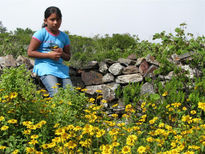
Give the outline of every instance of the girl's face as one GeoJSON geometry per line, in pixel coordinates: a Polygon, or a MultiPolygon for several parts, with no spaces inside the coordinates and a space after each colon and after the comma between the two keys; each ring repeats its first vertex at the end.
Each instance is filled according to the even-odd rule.
{"type": "Polygon", "coordinates": [[[60,26],[62,21],[61,18],[58,17],[56,13],[52,13],[48,18],[44,19],[44,23],[47,24],[47,27],[50,31],[55,33],[58,32],[60,26]]]}

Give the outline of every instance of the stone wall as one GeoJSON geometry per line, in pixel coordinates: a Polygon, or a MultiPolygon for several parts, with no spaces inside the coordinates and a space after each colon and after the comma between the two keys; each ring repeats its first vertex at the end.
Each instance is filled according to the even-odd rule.
{"type": "MultiPolygon", "coordinates": [[[[86,64],[80,68],[74,68],[70,65],[70,76],[74,86],[79,87],[86,89],[86,93],[89,95],[95,95],[97,90],[102,90],[102,94],[104,99],[105,99],[109,102],[116,100],[115,91],[119,86],[124,86],[130,83],[142,82],[144,83],[141,89],[141,94],[150,93],[155,93],[153,86],[149,83],[144,82],[145,77],[159,78],[163,81],[172,79],[173,73],[174,72],[170,72],[166,75],[162,75],[154,76],[156,75],[152,72],[157,69],[161,64],[155,60],[155,57],[148,55],[146,57],[136,58],[136,55],[132,54],[126,58],[120,58],[116,61],[111,60],[107,59],[101,62],[93,61],[86,64]]],[[[26,57],[20,56],[15,60],[12,55],[8,55],[0,58],[0,70],[6,67],[17,67],[20,65],[24,64],[28,70],[32,71],[34,64],[33,60],[26,57]]],[[[195,76],[200,76],[201,72],[197,68],[193,69],[188,65],[184,65],[183,62],[191,59],[192,52],[181,55],[173,54],[168,60],[184,70],[189,72],[188,77],[192,78],[195,76]]],[[[40,87],[42,87],[42,85],[37,77],[33,74],[32,76],[40,87]]]]}

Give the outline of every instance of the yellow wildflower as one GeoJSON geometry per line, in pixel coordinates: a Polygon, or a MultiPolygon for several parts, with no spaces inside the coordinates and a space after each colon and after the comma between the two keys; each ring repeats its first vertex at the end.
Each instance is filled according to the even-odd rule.
{"type": "Polygon", "coordinates": [[[78,143],[80,143],[82,147],[86,147],[86,148],[90,147],[91,143],[92,143],[91,140],[92,139],[86,139],[85,141],[81,141],[78,143]]]}
{"type": "Polygon", "coordinates": [[[89,101],[90,103],[94,103],[95,99],[94,98],[90,98],[89,101]]]}
{"type": "Polygon", "coordinates": [[[201,110],[205,111],[205,103],[199,102],[198,104],[198,108],[203,109],[201,110]]]}
{"type": "Polygon", "coordinates": [[[117,118],[118,116],[118,114],[112,114],[112,117],[117,118]]]}
{"type": "Polygon", "coordinates": [[[196,110],[192,110],[190,113],[193,115],[196,114],[196,110]]]}
{"type": "Polygon", "coordinates": [[[166,91],[161,95],[163,96],[167,96],[168,94],[168,92],[166,91]]]}
{"type": "Polygon", "coordinates": [[[82,92],[84,92],[88,90],[89,89],[81,89],[82,92]]]}
{"type": "Polygon", "coordinates": [[[16,92],[12,92],[10,95],[10,99],[16,98],[18,95],[18,93],[16,92]]]}
{"type": "Polygon", "coordinates": [[[69,149],[75,149],[76,146],[77,148],[77,144],[75,142],[71,141],[68,142],[63,145],[69,149]]]}
{"type": "Polygon", "coordinates": [[[116,128],[114,128],[110,131],[109,132],[110,135],[115,135],[119,134],[120,129],[116,128]]]}
{"type": "Polygon", "coordinates": [[[104,97],[101,95],[99,95],[99,97],[98,95],[96,99],[100,99],[104,97]]]}
{"type": "Polygon", "coordinates": [[[165,130],[163,129],[156,129],[154,133],[156,135],[164,134],[165,132],[165,130]]]}
{"type": "Polygon", "coordinates": [[[81,90],[81,87],[77,87],[74,89],[78,90],[81,90]]]}
{"type": "Polygon", "coordinates": [[[49,95],[50,94],[47,93],[43,94],[43,96],[48,97],[49,95]]]}
{"type": "Polygon", "coordinates": [[[112,152],[113,146],[111,145],[106,144],[108,145],[101,145],[100,148],[101,152],[102,150],[102,154],[112,154],[112,152]]]}
{"type": "Polygon", "coordinates": [[[0,144],[0,150],[3,150],[7,148],[6,146],[1,146],[0,144]]]}
{"type": "Polygon", "coordinates": [[[61,137],[54,137],[56,138],[52,139],[52,142],[59,143],[61,142],[61,137]]]}
{"type": "Polygon", "coordinates": [[[3,121],[5,118],[2,116],[0,116],[0,121],[3,121]]]}
{"type": "Polygon", "coordinates": [[[116,147],[120,145],[121,144],[117,142],[113,142],[112,145],[114,147],[116,147]]]}
{"type": "Polygon", "coordinates": [[[43,144],[42,147],[44,149],[48,149],[49,148],[48,144],[43,144]]]}
{"type": "Polygon", "coordinates": [[[35,149],[30,147],[26,147],[26,152],[29,153],[34,153],[35,151],[35,149]]]}
{"type": "Polygon", "coordinates": [[[114,104],[113,106],[112,104],[112,108],[114,108],[118,106],[118,104],[114,104]]]}
{"type": "Polygon", "coordinates": [[[141,107],[142,108],[144,108],[146,104],[146,102],[142,102],[141,107]]]}
{"type": "Polygon", "coordinates": [[[31,133],[31,130],[25,130],[24,129],[23,134],[27,135],[31,133]]]}
{"type": "Polygon", "coordinates": [[[14,124],[18,122],[17,121],[16,119],[11,119],[7,121],[9,122],[8,123],[14,124]]]}
{"type": "Polygon", "coordinates": [[[199,118],[196,118],[192,119],[194,123],[198,123],[202,120],[199,118]]]}
{"type": "Polygon", "coordinates": [[[133,105],[130,104],[126,105],[125,110],[127,112],[135,112],[135,111],[132,106],[133,105]]]}
{"type": "Polygon", "coordinates": [[[56,123],[53,128],[57,128],[60,124],[58,123],[56,123]]]}
{"type": "Polygon", "coordinates": [[[4,131],[8,129],[9,127],[5,125],[1,127],[1,130],[4,131]]]}
{"type": "Polygon", "coordinates": [[[52,148],[56,146],[56,143],[54,142],[50,142],[52,143],[47,144],[48,148],[52,148]]]}
{"type": "Polygon", "coordinates": [[[147,137],[146,140],[148,142],[153,142],[155,140],[151,137],[147,137]]]}
{"type": "Polygon", "coordinates": [[[77,131],[82,130],[82,127],[78,126],[77,126],[72,130],[77,131]]]}
{"type": "Polygon", "coordinates": [[[142,146],[140,146],[139,148],[138,146],[137,152],[141,154],[141,153],[145,153],[146,151],[146,147],[142,146]]]}
{"type": "Polygon", "coordinates": [[[199,147],[201,146],[192,145],[188,146],[188,149],[192,149],[197,150],[201,148],[199,147]]]}
{"type": "Polygon", "coordinates": [[[125,146],[123,147],[121,152],[124,154],[130,153],[131,151],[131,150],[130,146],[125,146]]]}
{"type": "Polygon", "coordinates": [[[195,152],[191,151],[187,151],[187,152],[182,153],[184,154],[195,154],[195,152]]]}
{"type": "Polygon", "coordinates": [[[96,90],[97,93],[102,93],[102,90],[96,90]]]}
{"type": "Polygon", "coordinates": [[[97,139],[98,138],[104,135],[105,134],[105,130],[101,129],[103,130],[99,130],[96,134],[97,139]]]}
{"type": "Polygon", "coordinates": [[[65,129],[61,128],[58,128],[55,132],[56,135],[60,135],[64,133],[65,133],[65,129]]]}
{"type": "Polygon", "coordinates": [[[162,128],[166,125],[164,123],[160,123],[158,127],[161,128],[162,128]]]}
{"type": "Polygon", "coordinates": [[[120,127],[125,126],[125,123],[118,123],[117,126],[120,127]]]}
{"type": "Polygon", "coordinates": [[[32,122],[30,121],[25,121],[22,123],[24,126],[28,126],[32,124],[32,122]]]}
{"type": "Polygon", "coordinates": [[[192,121],[192,117],[191,117],[188,115],[185,116],[184,114],[182,117],[182,121],[185,122],[191,123],[192,121]]]}
{"type": "Polygon", "coordinates": [[[36,139],[40,136],[34,134],[34,135],[31,136],[31,139],[36,139]]]}
{"type": "Polygon", "coordinates": [[[126,143],[127,145],[132,146],[134,145],[137,139],[137,136],[135,135],[129,135],[127,138],[126,143]]]}
{"type": "Polygon", "coordinates": [[[173,108],[177,108],[182,105],[181,104],[181,103],[177,102],[170,104],[175,107],[173,108]]]}
{"type": "Polygon", "coordinates": [[[107,100],[103,99],[102,101],[101,99],[101,103],[107,103],[107,100]]]}
{"type": "Polygon", "coordinates": [[[27,127],[27,128],[32,130],[36,130],[36,126],[34,125],[30,125],[28,126],[27,127]]]}
{"type": "Polygon", "coordinates": [[[71,124],[65,127],[67,128],[65,129],[69,130],[73,130],[75,127],[71,124]]]}
{"type": "Polygon", "coordinates": [[[88,134],[92,135],[93,133],[94,127],[92,125],[88,124],[86,124],[83,129],[82,135],[83,134],[88,134]]]}
{"type": "Polygon", "coordinates": [[[18,154],[19,152],[19,150],[17,149],[15,150],[10,154],[18,154]]]}
{"type": "Polygon", "coordinates": [[[158,121],[158,117],[154,117],[153,119],[149,121],[150,124],[154,124],[157,119],[158,121]]]}
{"type": "Polygon", "coordinates": [[[47,123],[45,120],[43,120],[39,122],[42,126],[43,125],[47,123]]]}
{"type": "Polygon", "coordinates": [[[38,141],[33,139],[34,140],[32,140],[29,142],[28,143],[32,145],[34,145],[38,143],[38,141]]]}

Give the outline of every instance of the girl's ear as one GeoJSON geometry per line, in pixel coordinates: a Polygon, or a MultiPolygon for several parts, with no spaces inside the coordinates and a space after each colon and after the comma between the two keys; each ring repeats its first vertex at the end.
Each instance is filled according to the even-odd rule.
{"type": "Polygon", "coordinates": [[[47,20],[45,18],[44,20],[44,24],[47,24],[47,20]]]}

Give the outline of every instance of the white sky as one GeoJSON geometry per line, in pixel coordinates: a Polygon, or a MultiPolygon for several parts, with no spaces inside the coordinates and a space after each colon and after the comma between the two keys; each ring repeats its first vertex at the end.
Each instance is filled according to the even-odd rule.
{"type": "Polygon", "coordinates": [[[91,37],[98,34],[102,35],[106,34],[121,33],[119,34],[127,33],[134,35],[138,35],[141,40],[151,40],[153,35],[164,30],[168,33],[173,33],[175,28],[179,26],[179,24],[184,22],[187,23],[187,32],[193,33],[196,36],[201,36],[205,34],[205,0],[0,0],[0,19],[5,27],[7,27],[8,31],[18,28],[31,28],[32,30],[36,30],[40,29],[43,22],[44,14],[45,9],[50,6],[56,6],[60,8],[63,16],[63,20],[60,30],[67,30],[72,34],[91,37]]]}

